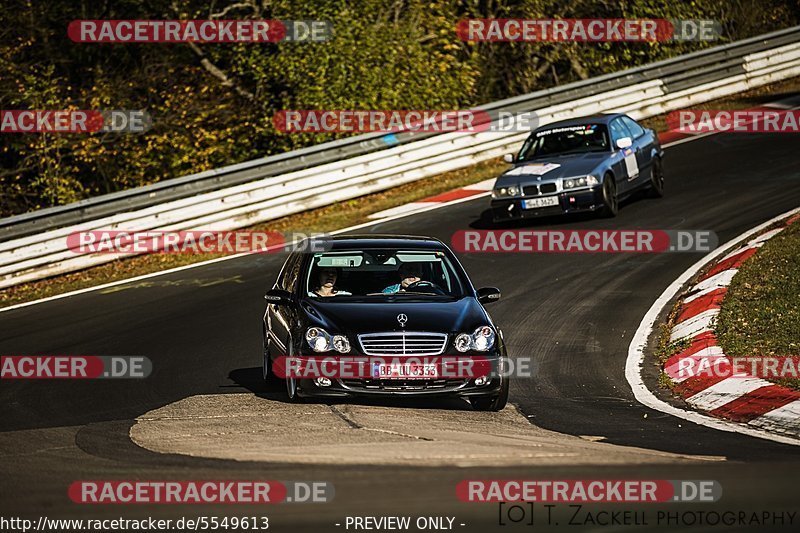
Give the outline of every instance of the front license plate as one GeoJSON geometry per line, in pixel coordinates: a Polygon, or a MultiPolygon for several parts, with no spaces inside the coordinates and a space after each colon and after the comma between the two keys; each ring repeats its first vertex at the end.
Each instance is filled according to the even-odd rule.
{"type": "Polygon", "coordinates": [[[530,199],[526,199],[523,204],[525,209],[532,209],[544,207],[555,206],[559,205],[558,198],[559,197],[553,196],[549,197],[537,198],[530,199]]]}
{"type": "Polygon", "coordinates": [[[418,364],[393,363],[389,364],[375,364],[373,368],[373,377],[380,379],[434,379],[438,377],[438,370],[436,364],[418,364]]]}

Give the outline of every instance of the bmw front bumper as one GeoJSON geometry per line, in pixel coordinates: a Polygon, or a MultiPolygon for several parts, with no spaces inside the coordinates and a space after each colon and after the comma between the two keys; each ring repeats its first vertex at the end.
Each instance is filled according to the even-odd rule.
{"type": "Polygon", "coordinates": [[[524,200],[534,198],[543,198],[542,196],[530,197],[497,198],[491,200],[492,218],[494,222],[500,222],[547,216],[555,216],[567,214],[596,211],[603,206],[602,191],[602,186],[598,185],[592,188],[575,191],[564,191],[554,196],[558,199],[558,205],[528,209],[524,208],[524,200]]]}

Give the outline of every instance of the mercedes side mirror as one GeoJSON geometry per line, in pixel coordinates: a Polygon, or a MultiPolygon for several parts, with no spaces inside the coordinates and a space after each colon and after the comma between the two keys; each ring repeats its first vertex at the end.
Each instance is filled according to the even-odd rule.
{"type": "Polygon", "coordinates": [[[629,137],[624,137],[617,140],[616,143],[617,148],[622,149],[630,148],[632,145],[632,139],[629,137]]]}
{"type": "Polygon", "coordinates": [[[483,304],[487,304],[495,302],[499,300],[501,295],[501,291],[495,287],[485,287],[477,290],[478,301],[483,304]]]}
{"type": "Polygon", "coordinates": [[[503,161],[510,164],[513,164],[515,160],[515,158],[514,154],[505,154],[503,157],[503,161]]]}
{"type": "Polygon", "coordinates": [[[280,289],[271,289],[265,294],[264,298],[269,304],[280,305],[288,305],[293,303],[294,299],[291,293],[287,291],[280,289]]]}

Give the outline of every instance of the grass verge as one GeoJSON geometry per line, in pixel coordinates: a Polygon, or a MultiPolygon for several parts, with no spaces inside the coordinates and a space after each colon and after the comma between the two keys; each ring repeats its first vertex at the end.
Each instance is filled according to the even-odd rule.
{"type": "MultiPolygon", "coordinates": [[[[800,224],[794,223],[766,242],[762,248],[742,265],[732,281],[722,305],[715,329],[718,341],[727,355],[731,357],[760,356],[800,356],[800,224]]],[[[777,382],[800,390],[800,379],[785,379],[777,382]]]]}
{"type": "Polygon", "coordinates": [[[654,354],[655,363],[659,369],[658,383],[661,388],[670,390],[674,390],[676,383],[663,370],[664,366],[670,357],[688,348],[690,344],[690,339],[684,339],[676,341],[670,341],[672,329],[674,326],[681,307],[683,298],[681,298],[675,304],[670,312],[666,322],[660,325],[659,333],[656,343],[654,354]]]}
{"type": "MultiPolygon", "coordinates": [[[[370,214],[386,209],[408,203],[497,176],[508,167],[499,158],[463,169],[417,181],[377,193],[264,223],[245,229],[306,232],[325,232],[366,222],[370,214]]],[[[85,288],[212,259],[219,256],[206,255],[152,254],[123,259],[77,272],[61,275],[0,290],[0,308],[85,288]]],[[[744,109],[768,102],[800,91],[800,76],[728,98],[693,106],[694,109],[744,109]]],[[[666,127],[665,115],[642,120],[643,124],[657,131],[664,131],[666,127]]]]}

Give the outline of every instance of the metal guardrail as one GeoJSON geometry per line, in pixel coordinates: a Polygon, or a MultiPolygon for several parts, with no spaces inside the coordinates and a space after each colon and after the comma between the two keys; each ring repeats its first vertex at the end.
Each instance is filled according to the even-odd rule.
{"type": "MultiPolygon", "coordinates": [[[[78,255],[67,248],[66,238],[70,233],[100,229],[134,231],[204,229],[234,229],[367,194],[484,161],[515,149],[527,132],[472,132],[394,135],[368,134],[181,178],[65,206],[0,220],[0,288],[110,261],[117,257],[110,254],[78,255]]],[[[497,102],[480,107],[487,111],[536,112],[541,123],[605,111],[623,111],[638,119],[717,98],[800,74],[800,26],[755,38],[697,52],[641,67],[497,102]]]]}
{"type": "MultiPolygon", "coordinates": [[[[407,133],[392,135],[371,133],[350,137],[297,150],[208,171],[163,181],[150,185],[99,196],[66,205],[43,209],[11,217],[0,219],[0,242],[35,234],[47,230],[88,221],[121,212],[130,211],[221,189],[259,179],[279,175],[382,150],[437,135],[433,133],[407,133]]],[[[633,83],[659,79],[663,80],[668,92],[676,91],[700,82],[711,81],[742,73],[742,57],[747,54],[800,41],[800,26],[720,46],[707,49],[643,66],[492,103],[477,108],[487,110],[503,110],[511,112],[529,111],[583,97],[598,94],[633,83]]]]}

